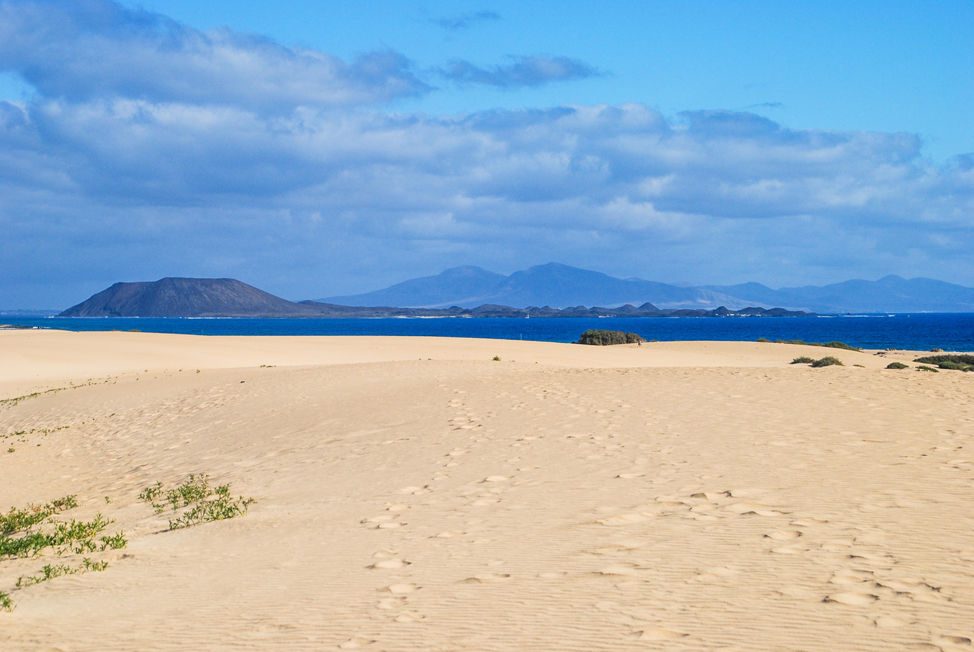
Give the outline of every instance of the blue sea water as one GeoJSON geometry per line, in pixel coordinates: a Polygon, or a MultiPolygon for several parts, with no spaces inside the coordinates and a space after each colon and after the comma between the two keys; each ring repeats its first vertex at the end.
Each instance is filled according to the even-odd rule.
{"type": "Polygon", "coordinates": [[[564,342],[576,341],[583,331],[593,328],[636,332],[649,340],[672,341],[699,340],[751,341],[760,338],[824,342],[836,340],[864,348],[891,348],[921,350],[940,348],[951,351],[974,351],[974,314],[912,314],[822,317],[672,318],[399,318],[377,319],[196,319],[174,318],[30,318],[0,317],[0,323],[77,331],[139,330],[145,332],[235,336],[250,335],[387,335],[465,337],[564,342]]]}

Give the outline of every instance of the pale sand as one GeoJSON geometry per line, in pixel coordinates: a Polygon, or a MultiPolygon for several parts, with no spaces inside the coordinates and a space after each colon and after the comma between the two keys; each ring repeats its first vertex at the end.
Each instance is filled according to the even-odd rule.
{"type": "Polygon", "coordinates": [[[753,343],[667,343],[605,348],[523,342],[416,338],[219,338],[121,333],[13,332],[0,332],[0,399],[33,391],[70,387],[0,406],[0,505],[0,510],[77,493],[81,506],[63,516],[86,519],[101,511],[130,539],[127,549],[90,555],[111,563],[104,572],[64,577],[15,591],[16,578],[59,560],[49,552],[39,558],[0,561],[0,586],[17,604],[13,613],[0,612],[0,650],[630,650],[970,650],[974,623],[974,374],[882,370],[892,360],[914,357],[753,343]],[[156,480],[172,483],[201,472],[258,501],[244,517],[175,531],[135,496],[156,480]],[[797,355],[836,355],[848,366],[818,369],[788,365],[797,355]]]}

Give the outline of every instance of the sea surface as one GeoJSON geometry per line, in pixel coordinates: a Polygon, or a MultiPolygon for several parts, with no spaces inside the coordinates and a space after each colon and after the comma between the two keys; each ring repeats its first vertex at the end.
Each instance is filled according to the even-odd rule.
{"type": "Polygon", "coordinates": [[[920,350],[936,348],[952,351],[974,351],[974,313],[910,314],[819,317],[642,318],[446,318],[323,319],[137,318],[44,318],[0,317],[0,323],[76,331],[136,330],[146,332],[233,336],[255,335],[268,336],[299,335],[386,335],[464,337],[563,342],[575,341],[583,331],[594,328],[635,332],[649,340],[670,341],[701,340],[753,341],[759,338],[824,342],[838,340],[858,347],[876,349],[890,348],[920,350]]]}

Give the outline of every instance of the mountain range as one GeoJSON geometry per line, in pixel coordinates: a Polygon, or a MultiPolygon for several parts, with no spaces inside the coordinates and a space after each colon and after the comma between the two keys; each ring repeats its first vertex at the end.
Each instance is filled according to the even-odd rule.
{"type": "Polygon", "coordinates": [[[451,307],[446,308],[374,307],[348,306],[310,301],[292,302],[233,279],[164,278],[154,282],[118,283],[61,313],[60,317],[199,317],[350,318],[409,317],[612,317],[656,317],[679,316],[703,317],[754,316],[794,316],[804,314],[777,309],[749,308],[739,312],[722,307],[714,310],[661,310],[649,303],[608,308],[578,306],[566,308],[532,307],[521,309],[508,306],[487,304],[472,308],[451,307]]]}
{"type": "Polygon", "coordinates": [[[722,306],[732,309],[751,307],[778,307],[826,314],[900,312],[974,312],[974,288],[923,278],[906,279],[891,275],[875,281],[853,280],[822,286],[809,286],[775,289],[756,283],[733,285],[680,286],[634,278],[620,279],[602,273],[549,262],[505,276],[472,265],[449,269],[437,275],[409,280],[377,291],[356,295],[323,298],[320,302],[351,306],[394,306],[424,308],[474,307],[486,304],[498,304],[520,308],[531,306],[571,307],[580,305],[613,307],[626,304],[639,305],[648,302],[661,309],[695,309],[710,310],[722,306]]]}

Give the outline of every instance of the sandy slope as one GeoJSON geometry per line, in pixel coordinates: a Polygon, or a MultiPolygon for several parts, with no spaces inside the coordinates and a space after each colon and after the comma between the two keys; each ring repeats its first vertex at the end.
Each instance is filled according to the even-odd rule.
{"type": "Polygon", "coordinates": [[[15,580],[57,557],[0,561],[0,586],[18,603],[14,613],[0,613],[0,650],[590,650],[669,649],[692,650],[970,650],[974,631],[974,374],[882,370],[891,357],[782,345],[738,343],[671,343],[609,349],[540,343],[408,338],[208,338],[121,333],[0,332],[0,399],[31,389],[68,388],[0,406],[0,510],[75,493],[82,505],[66,515],[87,518],[100,511],[130,538],[127,549],[93,555],[111,563],[105,572],[59,578],[14,592],[15,580]],[[244,517],[173,532],[136,495],[157,479],[170,484],[200,471],[259,501],[244,517]],[[834,353],[848,365],[817,370],[787,364],[794,356],[834,353]]]}

